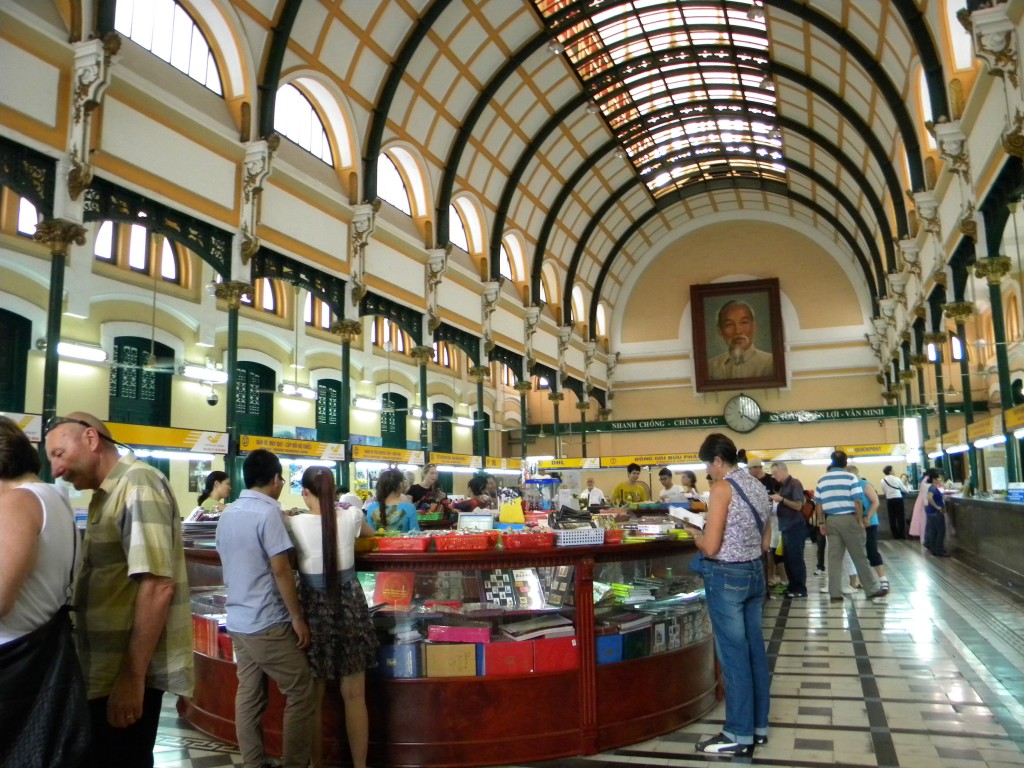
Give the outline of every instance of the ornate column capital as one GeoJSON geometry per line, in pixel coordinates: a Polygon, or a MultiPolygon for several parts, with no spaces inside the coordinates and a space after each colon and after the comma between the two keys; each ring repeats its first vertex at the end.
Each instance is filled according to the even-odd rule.
{"type": "Polygon", "coordinates": [[[468,373],[470,380],[474,383],[479,384],[489,379],[490,373],[490,367],[487,365],[475,365],[469,368],[468,373]]]}
{"type": "Polygon", "coordinates": [[[928,358],[926,354],[915,354],[910,357],[910,362],[915,368],[919,369],[928,364],[929,362],[928,358]]]}
{"type": "Polygon", "coordinates": [[[229,310],[236,310],[240,308],[242,296],[252,297],[253,293],[253,289],[251,285],[242,281],[229,281],[216,284],[215,295],[218,300],[222,300],[227,302],[229,310]]]}
{"type": "Polygon", "coordinates": [[[589,399],[576,402],[575,407],[579,412],[584,413],[589,412],[590,408],[590,403],[589,399]]]}
{"type": "Polygon", "coordinates": [[[916,378],[916,374],[914,368],[909,370],[903,370],[899,372],[899,378],[901,382],[908,383],[916,378]]]}
{"type": "Polygon", "coordinates": [[[613,409],[609,407],[607,408],[599,408],[598,413],[598,421],[608,421],[612,415],[613,409]]]}
{"type": "Polygon", "coordinates": [[[953,320],[958,325],[962,325],[970,317],[976,313],[976,307],[974,303],[969,301],[963,301],[961,302],[953,302],[944,304],[942,308],[946,317],[953,320]]]}
{"type": "Polygon", "coordinates": [[[928,344],[942,345],[948,340],[947,333],[940,331],[935,332],[928,332],[923,335],[923,340],[928,344]]]}
{"type": "Polygon", "coordinates": [[[362,334],[362,322],[352,319],[345,319],[347,320],[336,321],[331,325],[330,332],[335,335],[340,337],[342,343],[350,344],[362,334]]]}
{"type": "Polygon", "coordinates": [[[564,393],[559,391],[551,390],[548,394],[548,400],[554,403],[560,403],[564,401],[564,393]]]}
{"type": "Polygon", "coordinates": [[[434,359],[434,350],[432,346],[428,345],[416,345],[410,350],[411,356],[417,361],[418,365],[425,365],[434,359]]]}
{"type": "Polygon", "coordinates": [[[1003,277],[1008,274],[1012,267],[1011,259],[1005,256],[997,256],[980,259],[975,264],[975,276],[979,278],[984,277],[990,286],[999,285],[1003,277]]]}
{"type": "Polygon", "coordinates": [[[514,389],[524,395],[532,390],[532,382],[524,380],[520,380],[514,385],[514,389]]]}
{"type": "Polygon", "coordinates": [[[52,255],[66,257],[68,249],[72,244],[80,246],[85,245],[85,228],[79,224],[65,219],[49,219],[39,223],[33,236],[34,240],[48,246],[52,255]]]}

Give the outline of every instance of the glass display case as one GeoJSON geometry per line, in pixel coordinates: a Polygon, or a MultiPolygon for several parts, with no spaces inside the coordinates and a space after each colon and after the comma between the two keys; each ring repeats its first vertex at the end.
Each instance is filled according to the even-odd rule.
{"type": "MultiPolygon", "coordinates": [[[[368,673],[366,687],[371,726],[370,763],[391,765],[472,766],[534,761],[599,752],[668,732],[703,715],[715,705],[717,693],[713,651],[701,584],[686,567],[695,550],[691,542],[657,541],[641,544],[558,547],[528,551],[373,552],[356,556],[358,574],[369,603],[380,646],[377,668],[368,673]]],[[[233,741],[234,666],[220,641],[216,654],[196,652],[196,693],[179,704],[179,712],[197,727],[221,739],[233,741]]],[[[325,754],[331,763],[347,759],[342,703],[332,685],[324,709],[325,754]]],[[[275,689],[264,725],[272,754],[279,744],[282,701],[275,689]]],[[[189,550],[190,567],[207,576],[216,552],[189,550]]],[[[205,637],[202,648],[213,651],[215,644],[205,637]]]]}

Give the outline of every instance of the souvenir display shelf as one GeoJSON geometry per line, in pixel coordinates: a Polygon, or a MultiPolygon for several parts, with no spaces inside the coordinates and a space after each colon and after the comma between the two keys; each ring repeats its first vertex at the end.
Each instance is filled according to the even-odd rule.
{"type": "MultiPolygon", "coordinates": [[[[489,617],[495,627],[557,613],[575,625],[573,656],[558,655],[553,666],[525,649],[533,640],[469,644],[476,650],[476,668],[465,669],[468,652],[455,647],[467,676],[426,676],[443,668],[423,644],[415,677],[386,677],[380,672],[367,672],[366,687],[371,729],[369,763],[393,766],[487,766],[593,754],[651,738],[696,720],[714,707],[719,693],[713,648],[701,593],[687,595],[680,617],[674,618],[679,598],[647,600],[643,605],[656,620],[628,633],[609,624],[628,619],[650,578],[678,584],[695,549],[690,541],[654,541],[646,543],[564,547],[530,551],[492,549],[481,551],[375,552],[357,556],[357,569],[365,586],[385,572],[390,580],[411,573],[418,597],[425,588],[448,581],[479,585],[475,599],[496,586],[498,572],[514,571],[550,576],[572,570],[568,586],[547,584],[558,605],[533,611],[523,596],[524,608],[489,617]],[[611,607],[602,599],[595,612],[595,581],[599,592],[613,581],[619,602],[611,607]],[[507,662],[509,673],[494,671],[507,662]]],[[[195,652],[195,696],[178,700],[178,712],[197,728],[221,740],[235,742],[234,722],[235,664],[216,656],[215,642],[207,640],[207,653],[195,652]]],[[[331,685],[324,706],[325,755],[329,764],[348,764],[342,704],[336,686],[331,685]]],[[[192,590],[219,584],[219,560],[215,549],[200,547],[186,550],[192,590]]],[[[263,725],[270,754],[279,754],[283,700],[274,685],[263,725]]],[[[549,640],[545,647],[565,648],[572,640],[549,640]]],[[[220,656],[225,655],[226,638],[220,638],[220,656]]],[[[375,624],[390,621],[378,612],[375,624]]]]}

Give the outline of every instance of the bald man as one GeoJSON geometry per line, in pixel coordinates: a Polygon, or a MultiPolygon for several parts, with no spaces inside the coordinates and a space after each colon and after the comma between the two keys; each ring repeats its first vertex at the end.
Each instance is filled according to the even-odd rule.
{"type": "Polygon", "coordinates": [[[55,477],[64,479],[78,490],[92,490],[81,567],[74,587],[79,655],[86,680],[92,732],[91,765],[151,768],[163,692],[191,696],[193,678],[191,614],[179,511],[165,477],[129,451],[122,457],[107,427],[92,414],[77,412],[47,421],[44,444],[55,477]]]}

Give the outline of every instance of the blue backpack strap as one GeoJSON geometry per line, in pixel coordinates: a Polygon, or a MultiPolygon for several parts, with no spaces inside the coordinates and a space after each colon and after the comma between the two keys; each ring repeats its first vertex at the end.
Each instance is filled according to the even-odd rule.
{"type": "Polygon", "coordinates": [[[758,515],[754,506],[750,501],[748,497],[739,484],[730,478],[726,478],[733,488],[740,496],[750,509],[760,534],[763,536],[764,532],[764,524],[759,515],[758,515]]]}

